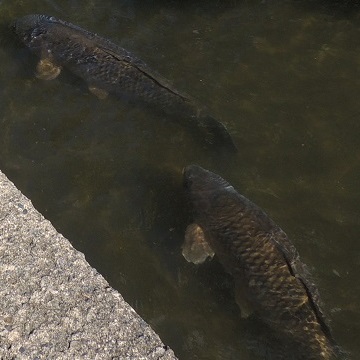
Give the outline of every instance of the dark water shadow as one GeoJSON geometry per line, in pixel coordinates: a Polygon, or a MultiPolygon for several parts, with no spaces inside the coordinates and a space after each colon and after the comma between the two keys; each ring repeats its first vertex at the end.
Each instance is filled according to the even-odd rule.
{"type": "Polygon", "coordinates": [[[352,18],[358,18],[360,9],[360,0],[319,0],[321,1],[313,0],[294,0],[293,2],[295,7],[297,7],[303,11],[321,11],[325,15],[334,16],[334,17],[347,19],[352,18]]]}

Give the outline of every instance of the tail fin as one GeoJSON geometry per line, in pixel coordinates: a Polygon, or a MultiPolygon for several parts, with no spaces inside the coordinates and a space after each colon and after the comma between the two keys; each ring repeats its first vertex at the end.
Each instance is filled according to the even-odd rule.
{"type": "Polygon", "coordinates": [[[232,138],[224,124],[212,117],[207,115],[197,118],[199,131],[203,132],[206,143],[213,146],[225,149],[234,153],[237,153],[237,148],[232,138]]]}

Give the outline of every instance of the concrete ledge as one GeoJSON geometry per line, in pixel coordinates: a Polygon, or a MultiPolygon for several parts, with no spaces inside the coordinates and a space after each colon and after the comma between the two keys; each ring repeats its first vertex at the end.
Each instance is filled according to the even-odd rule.
{"type": "Polygon", "coordinates": [[[30,201],[0,172],[0,359],[171,359],[176,359],[172,351],[164,345],[152,329],[135,312],[123,299],[119,293],[110,287],[103,277],[87,263],[83,254],[75,250],[67,240],[55,230],[51,223],[35,210],[30,201]]]}

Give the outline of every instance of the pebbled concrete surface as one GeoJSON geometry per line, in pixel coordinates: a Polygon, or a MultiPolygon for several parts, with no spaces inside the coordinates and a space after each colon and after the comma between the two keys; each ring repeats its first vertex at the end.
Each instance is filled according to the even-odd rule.
{"type": "Polygon", "coordinates": [[[83,254],[75,250],[65,238],[55,230],[51,223],[35,210],[30,201],[0,172],[0,359],[32,359],[160,359],[165,360],[176,359],[171,349],[164,345],[152,329],[135,312],[123,299],[119,293],[110,287],[103,277],[87,263],[83,254]]]}

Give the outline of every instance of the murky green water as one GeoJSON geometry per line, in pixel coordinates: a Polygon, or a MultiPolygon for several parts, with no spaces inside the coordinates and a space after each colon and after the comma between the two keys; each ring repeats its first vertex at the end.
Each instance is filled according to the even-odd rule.
{"type": "Polygon", "coordinates": [[[181,359],[263,359],[259,325],[241,319],[233,297],[231,280],[214,261],[198,268],[185,262],[180,249],[187,220],[181,188],[181,168],[190,163],[196,163],[217,172],[234,184],[241,192],[266,210],[289,235],[315,276],[337,341],[356,359],[360,357],[360,205],[360,100],[360,8],[343,3],[315,1],[182,1],[30,1],[0,1],[0,20],[4,23],[28,13],[47,13],[72,22],[109,38],[136,54],[184,91],[196,97],[227,125],[239,148],[236,159],[218,158],[215,149],[204,149],[200,140],[180,124],[162,119],[114,99],[98,100],[71,76],[63,76],[51,82],[40,81],[34,77],[35,62],[27,51],[3,34],[0,51],[0,167],[33,202],[36,207],[69,239],[160,335],[181,359]]]}

